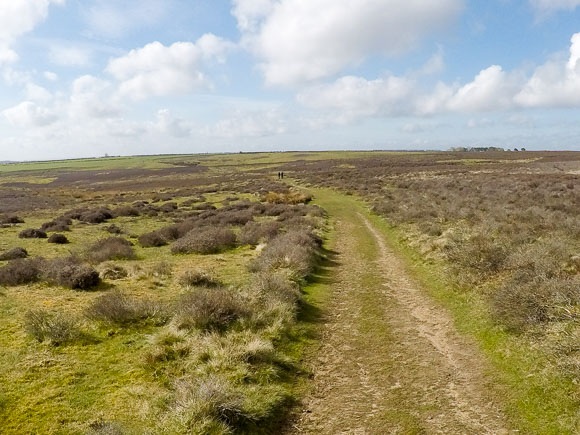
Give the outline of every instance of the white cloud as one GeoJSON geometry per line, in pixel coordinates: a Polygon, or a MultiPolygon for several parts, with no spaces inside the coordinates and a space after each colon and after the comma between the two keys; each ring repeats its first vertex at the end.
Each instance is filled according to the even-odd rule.
{"type": "Polygon", "coordinates": [[[47,101],[52,99],[52,95],[49,91],[42,87],[31,82],[26,85],[26,94],[28,100],[37,101],[47,101]]]}
{"type": "Polygon", "coordinates": [[[559,10],[572,10],[580,5],[580,0],[530,0],[530,2],[537,12],[544,13],[559,10]]]}
{"type": "Polygon", "coordinates": [[[306,90],[298,95],[298,101],[306,106],[317,109],[335,109],[340,111],[340,115],[337,119],[338,122],[346,123],[361,118],[379,115],[401,115],[414,110],[408,104],[412,104],[415,90],[415,82],[405,77],[390,76],[370,81],[360,77],[348,76],[339,79],[329,85],[321,85],[306,90]]]}
{"type": "Polygon", "coordinates": [[[96,0],[92,6],[85,13],[85,18],[90,33],[99,36],[112,39],[118,39],[144,27],[150,27],[159,24],[167,14],[171,2],[164,0],[124,0],[120,2],[117,0],[96,0]]]}
{"type": "Polygon", "coordinates": [[[349,76],[340,78],[332,83],[309,88],[298,94],[297,98],[299,102],[308,107],[331,112],[336,123],[350,122],[367,117],[412,115],[416,116],[435,115],[443,113],[469,113],[503,111],[526,108],[580,107],[580,32],[572,37],[569,56],[565,58],[555,58],[536,68],[529,79],[520,71],[504,71],[501,66],[493,65],[479,72],[471,82],[462,85],[439,83],[431,90],[423,90],[418,80],[420,73],[412,72],[400,77],[390,75],[374,80],[349,76]]]}
{"type": "Polygon", "coordinates": [[[51,4],[64,4],[64,0],[9,0],[0,2],[0,64],[5,63],[12,63],[18,60],[18,54],[11,48],[17,38],[31,31],[35,26],[46,18],[48,14],[48,9],[51,4]]]}
{"type": "Polygon", "coordinates": [[[186,137],[191,135],[191,127],[187,126],[184,120],[177,118],[173,117],[168,109],[162,109],[157,112],[157,120],[154,126],[156,130],[162,133],[170,135],[170,136],[179,138],[186,137]]]}
{"type": "Polygon", "coordinates": [[[12,125],[20,127],[41,127],[49,125],[55,122],[58,118],[56,114],[50,110],[39,106],[35,103],[30,101],[25,101],[15,106],[3,111],[2,114],[12,125]]]}
{"type": "Polygon", "coordinates": [[[447,104],[450,110],[460,112],[465,111],[472,112],[510,109],[513,105],[513,99],[521,85],[521,81],[517,74],[509,74],[503,71],[502,67],[497,65],[493,65],[482,71],[475,77],[473,81],[460,88],[453,96],[447,104]]]}
{"type": "Polygon", "coordinates": [[[56,81],[58,80],[58,76],[56,73],[49,71],[45,71],[43,74],[44,78],[49,81],[56,81]]]}
{"type": "Polygon", "coordinates": [[[274,6],[274,0],[233,0],[233,5],[232,13],[237,20],[239,29],[243,31],[255,31],[260,21],[270,14],[274,6]]]}
{"type": "Polygon", "coordinates": [[[537,68],[532,76],[515,98],[516,103],[523,107],[561,107],[580,106],[580,32],[571,37],[570,55],[567,60],[562,59],[552,60],[537,68]]]}
{"type": "Polygon", "coordinates": [[[81,117],[92,118],[112,118],[118,116],[122,110],[119,104],[113,96],[113,87],[111,83],[105,80],[100,79],[90,75],[86,75],[78,78],[73,82],[71,95],[68,107],[69,114],[71,118],[77,118],[81,117]]]}
{"type": "Polygon", "coordinates": [[[389,1],[371,0],[280,0],[276,1],[236,0],[233,11],[238,20],[238,26],[245,31],[244,44],[262,60],[261,67],[268,85],[288,85],[311,81],[335,75],[346,67],[359,64],[373,54],[396,55],[412,49],[424,38],[447,27],[463,8],[463,0],[440,0],[436,2],[426,2],[422,0],[393,0],[389,1]]]}
{"type": "Polygon", "coordinates": [[[211,34],[205,34],[196,43],[186,42],[177,42],[168,47],[158,42],[151,43],[142,48],[133,50],[126,55],[110,61],[106,70],[114,77],[121,82],[119,89],[121,94],[136,99],[142,99],[152,96],[162,96],[185,93],[211,86],[210,82],[202,70],[204,63],[213,60],[222,61],[225,54],[232,47],[231,43],[211,34]]]}
{"type": "Polygon", "coordinates": [[[64,66],[85,67],[90,65],[92,54],[90,50],[86,48],[76,46],[60,44],[53,44],[49,47],[49,51],[48,55],[51,62],[57,65],[64,66]]]}
{"type": "Polygon", "coordinates": [[[289,127],[284,114],[278,109],[268,109],[270,110],[250,111],[237,110],[231,117],[221,120],[214,125],[206,128],[204,132],[207,136],[227,138],[231,138],[266,137],[286,133],[289,127]]]}

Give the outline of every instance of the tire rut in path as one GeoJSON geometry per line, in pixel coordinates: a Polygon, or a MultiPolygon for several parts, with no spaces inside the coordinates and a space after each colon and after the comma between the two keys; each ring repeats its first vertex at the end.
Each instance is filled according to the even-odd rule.
{"type": "Polygon", "coordinates": [[[357,214],[337,221],[339,265],[322,333],[320,349],[313,364],[314,390],[304,401],[304,409],[289,433],[354,434],[418,433],[496,434],[509,433],[504,416],[488,395],[489,390],[483,360],[475,346],[456,332],[451,317],[426,295],[407,273],[403,263],[386,244],[383,237],[363,215],[357,214]],[[359,236],[362,230],[376,246],[371,258],[360,254],[365,241],[359,236]]]}

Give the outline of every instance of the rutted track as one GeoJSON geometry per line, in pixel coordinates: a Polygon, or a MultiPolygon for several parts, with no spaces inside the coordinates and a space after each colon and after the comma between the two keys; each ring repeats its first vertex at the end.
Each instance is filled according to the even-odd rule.
{"type": "Polygon", "coordinates": [[[455,330],[450,316],[427,295],[406,271],[404,264],[391,250],[381,234],[363,214],[341,203],[322,204],[336,219],[338,263],[332,300],[328,306],[317,359],[313,362],[314,390],[304,403],[304,409],[292,429],[292,433],[353,434],[415,433],[501,434],[510,432],[500,408],[492,402],[485,374],[485,364],[476,347],[455,330]]]}

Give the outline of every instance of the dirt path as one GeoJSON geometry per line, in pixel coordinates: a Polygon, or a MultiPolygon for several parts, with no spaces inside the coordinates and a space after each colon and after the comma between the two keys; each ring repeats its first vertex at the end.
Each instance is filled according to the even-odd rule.
{"type": "Polygon", "coordinates": [[[404,265],[391,250],[380,233],[362,213],[351,211],[338,214],[336,225],[337,235],[338,269],[317,358],[313,365],[315,386],[293,428],[291,433],[352,434],[371,434],[412,433],[495,434],[508,433],[507,426],[500,410],[494,404],[486,385],[485,366],[476,348],[456,332],[449,315],[427,296],[406,272],[404,265]]]}

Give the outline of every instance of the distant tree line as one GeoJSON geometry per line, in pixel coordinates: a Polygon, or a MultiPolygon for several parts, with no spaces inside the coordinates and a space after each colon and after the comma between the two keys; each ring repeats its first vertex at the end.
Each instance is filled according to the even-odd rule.
{"type": "MultiPolygon", "coordinates": [[[[455,152],[505,152],[506,150],[504,148],[500,147],[453,147],[449,150],[455,152]]],[[[515,147],[513,151],[517,151],[519,150],[515,147]]],[[[521,151],[525,151],[525,148],[521,148],[521,151]]],[[[512,150],[508,149],[506,151],[511,151],[512,150]]]]}

